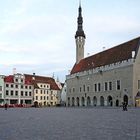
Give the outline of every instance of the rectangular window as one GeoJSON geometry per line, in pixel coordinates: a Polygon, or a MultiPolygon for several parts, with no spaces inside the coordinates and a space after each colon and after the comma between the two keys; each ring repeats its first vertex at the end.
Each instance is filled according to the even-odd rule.
{"type": "Polygon", "coordinates": [[[11,84],[11,88],[13,88],[13,84],[11,84]]]}
{"type": "Polygon", "coordinates": [[[140,89],[140,80],[138,80],[138,89],[140,89]]]}
{"type": "Polygon", "coordinates": [[[21,96],[23,96],[23,91],[21,91],[21,96]]]}
{"type": "Polygon", "coordinates": [[[9,95],[9,91],[7,89],[6,91],[6,95],[8,96],[9,95]]]}
{"type": "Polygon", "coordinates": [[[11,91],[11,96],[13,96],[13,91],[11,91]]]}
{"type": "Polygon", "coordinates": [[[31,96],[31,92],[29,92],[29,96],[31,96]]]}
{"type": "Polygon", "coordinates": [[[96,93],[97,91],[97,84],[94,84],[94,87],[96,93]]]}
{"type": "Polygon", "coordinates": [[[18,96],[18,91],[15,91],[15,95],[18,96]]]}
{"type": "Polygon", "coordinates": [[[42,100],[42,96],[40,96],[40,100],[42,100]]]}
{"type": "Polygon", "coordinates": [[[80,86],[80,91],[81,93],[82,89],[80,86]]]}
{"type": "Polygon", "coordinates": [[[90,88],[91,87],[87,86],[87,92],[89,92],[90,88]]]}
{"type": "Polygon", "coordinates": [[[6,84],[6,87],[9,87],[9,84],[6,84]]]}
{"type": "Polygon", "coordinates": [[[25,96],[28,96],[27,90],[25,93],[25,96]]]}
{"type": "Polygon", "coordinates": [[[22,90],[23,89],[23,85],[21,85],[22,90]]]}
{"type": "Polygon", "coordinates": [[[18,85],[15,85],[16,88],[18,88],[18,85]]]}
{"type": "Polygon", "coordinates": [[[112,82],[109,82],[109,90],[112,90],[112,82]]]}
{"type": "Polygon", "coordinates": [[[51,96],[51,100],[53,100],[53,96],[51,96]]]}
{"type": "Polygon", "coordinates": [[[38,100],[38,96],[36,96],[36,100],[38,100]]]}
{"type": "Polygon", "coordinates": [[[83,90],[85,93],[85,85],[83,85],[83,90]]]}
{"type": "Polygon", "coordinates": [[[0,91],[2,91],[2,86],[0,86],[0,91]]]}
{"type": "Polygon", "coordinates": [[[121,88],[121,84],[120,80],[117,80],[116,86],[117,90],[120,90],[121,88]]]}
{"type": "Polygon", "coordinates": [[[36,93],[38,93],[38,90],[36,90],[36,93]]]}
{"type": "Polygon", "coordinates": [[[75,88],[73,88],[73,92],[75,92],[75,88]]]}
{"type": "Polygon", "coordinates": [[[101,90],[101,85],[102,84],[98,83],[98,92],[102,91],[101,90]]]}
{"type": "Polygon", "coordinates": [[[106,81],[105,83],[104,87],[105,85],[104,90],[107,91],[108,89],[108,85],[106,81]]]}
{"type": "Polygon", "coordinates": [[[46,100],[46,97],[44,95],[44,100],[46,100]]]}

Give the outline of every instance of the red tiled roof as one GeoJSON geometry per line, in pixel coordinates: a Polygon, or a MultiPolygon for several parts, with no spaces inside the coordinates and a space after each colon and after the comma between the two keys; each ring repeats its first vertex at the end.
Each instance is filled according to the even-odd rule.
{"type": "Polygon", "coordinates": [[[56,83],[54,79],[50,77],[39,76],[35,75],[23,74],[25,75],[25,79],[28,81],[30,81],[33,85],[34,83],[34,87],[36,85],[37,87],[37,83],[45,83],[50,84],[50,88],[53,90],[60,90],[56,83]],[[34,76],[34,81],[33,79],[34,76]]]}
{"type": "Polygon", "coordinates": [[[125,43],[121,44],[117,46],[104,51],[99,53],[83,59],[77,64],[75,64],[71,71],[71,74],[74,74],[75,73],[84,71],[98,67],[107,65],[112,64],[118,62],[119,62],[133,58],[132,57],[132,51],[135,51],[136,55],[134,56],[136,57],[139,47],[140,43],[140,37],[137,38],[132,40],[125,43]]]}
{"type": "Polygon", "coordinates": [[[4,78],[4,82],[13,83],[14,83],[14,80],[13,75],[8,75],[10,76],[5,76],[4,78]]]}

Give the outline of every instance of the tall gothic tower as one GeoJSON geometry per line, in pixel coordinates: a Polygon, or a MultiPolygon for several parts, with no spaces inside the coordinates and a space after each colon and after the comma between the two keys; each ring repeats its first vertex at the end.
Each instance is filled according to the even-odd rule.
{"type": "Polygon", "coordinates": [[[85,34],[83,30],[83,22],[82,11],[81,4],[79,4],[79,8],[78,11],[79,13],[77,21],[78,25],[78,26],[75,37],[76,43],[76,63],[79,63],[80,60],[84,58],[84,50],[85,38],[86,38],[85,34]]]}

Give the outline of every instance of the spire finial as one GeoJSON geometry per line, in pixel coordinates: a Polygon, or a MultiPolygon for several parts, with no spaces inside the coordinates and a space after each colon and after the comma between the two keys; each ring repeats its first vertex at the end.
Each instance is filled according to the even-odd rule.
{"type": "Polygon", "coordinates": [[[79,0],[79,7],[81,7],[81,0],[79,0]]]}

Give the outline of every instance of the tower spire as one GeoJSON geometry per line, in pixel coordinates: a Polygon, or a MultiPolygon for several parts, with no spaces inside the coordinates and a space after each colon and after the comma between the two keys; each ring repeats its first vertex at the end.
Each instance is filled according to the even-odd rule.
{"type": "Polygon", "coordinates": [[[78,14],[77,23],[78,25],[77,30],[75,35],[76,45],[76,63],[79,63],[81,59],[82,60],[84,57],[84,50],[85,38],[86,38],[85,34],[83,30],[83,22],[82,11],[81,4],[81,0],[79,0],[79,2],[78,14]]]}
{"type": "Polygon", "coordinates": [[[78,12],[78,16],[77,20],[78,26],[75,37],[76,38],[79,36],[81,36],[85,38],[85,34],[83,30],[83,22],[82,11],[81,4],[81,0],[79,0],[79,5],[78,12]]]}

